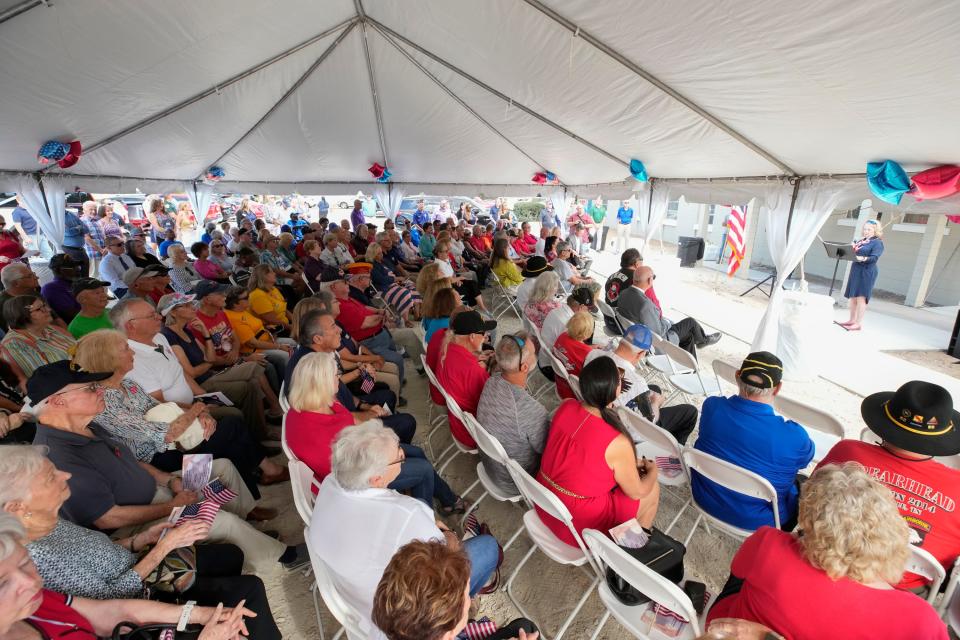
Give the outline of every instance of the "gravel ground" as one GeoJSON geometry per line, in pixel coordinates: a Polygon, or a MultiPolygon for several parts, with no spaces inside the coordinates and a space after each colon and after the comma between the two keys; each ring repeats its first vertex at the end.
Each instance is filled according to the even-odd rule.
{"type": "MultiPolygon", "coordinates": [[[[569,611],[589,587],[591,580],[577,568],[559,566],[538,552],[528,562],[515,584],[515,592],[533,618],[544,626],[552,638],[569,611]]],[[[274,614],[284,635],[289,638],[319,638],[310,589],[311,579],[303,574],[279,572],[264,577],[274,614]]],[[[729,564],[738,545],[732,538],[715,531],[709,533],[700,526],[688,547],[685,563],[688,578],[697,577],[715,592],[727,578],[729,564]]],[[[791,395],[816,400],[817,406],[835,413],[848,428],[848,437],[856,437],[862,426],[859,413],[860,398],[821,378],[813,382],[796,384],[790,388],[791,395]]],[[[283,540],[293,543],[302,541],[302,524],[293,505],[289,485],[265,487],[263,505],[280,509],[279,517],[265,526],[280,531],[283,540]]],[[[672,270],[672,282],[658,281],[658,292],[662,285],[695,287],[707,293],[733,298],[744,288],[742,280],[730,282],[711,271],[700,269],[672,270]]],[[[480,519],[488,523],[501,541],[506,541],[521,524],[521,513],[518,507],[496,502],[487,498],[478,509],[480,519]]],[[[415,443],[422,445],[427,432],[428,393],[425,379],[414,375],[407,382],[404,394],[409,400],[406,410],[416,416],[420,427],[415,443]]],[[[590,637],[605,610],[595,592],[590,596],[565,638],[577,639],[590,637]]],[[[462,491],[476,480],[476,459],[461,454],[444,472],[454,490],[462,491]]],[[[478,612],[502,623],[519,616],[504,591],[481,598],[478,612]]],[[[715,357],[738,363],[748,351],[748,345],[729,337],[700,354],[706,371],[715,357]]],[[[664,529],[690,495],[687,490],[666,489],[663,493],[655,526],[664,529]]],[[[507,550],[504,568],[506,578],[530,547],[529,538],[524,534],[507,550]]],[[[633,637],[615,621],[609,620],[599,638],[625,639],[633,637]]],[[[684,538],[693,526],[694,512],[689,508],[672,532],[677,537],[684,538]]],[[[613,269],[617,256],[602,254],[593,268],[605,274],[613,269]]],[[[321,614],[327,638],[340,627],[321,603],[321,614]]],[[[450,441],[449,433],[444,429],[434,440],[435,451],[441,451],[450,441]]],[[[519,330],[517,318],[506,318],[501,321],[501,332],[519,330]]],[[[758,296],[738,299],[745,305],[764,305],[765,299],[758,296]]],[[[663,261],[665,269],[669,259],[651,255],[647,261],[655,265],[663,261]]],[[[595,344],[603,344],[607,339],[599,324],[595,344]]],[[[557,405],[554,395],[547,402],[549,410],[557,405]]],[[[479,494],[475,489],[467,498],[475,500],[479,494]]]]}

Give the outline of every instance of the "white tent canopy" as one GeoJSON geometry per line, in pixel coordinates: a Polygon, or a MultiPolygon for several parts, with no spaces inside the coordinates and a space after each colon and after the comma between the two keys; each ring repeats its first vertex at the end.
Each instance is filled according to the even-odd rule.
{"type": "MultiPolygon", "coordinates": [[[[906,7],[900,2],[843,3],[839,1],[706,4],[689,0],[637,4],[629,0],[486,0],[482,3],[459,0],[285,0],[272,2],[104,0],[0,0],[0,141],[0,172],[36,171],[36,151],[46,139],[80,140],[88,150],[68,174],[87,189],[167,188],[200,178],[212,163],[227,171],[221,189],[254,192],[349,192],[372,182],[366,169],[374,160],[387,165],[405,192],[464,189],[494,195],[537,191],[529,179],[536,171],[552,170],[565,185],[622,196],[635,185],[626,166],[632,157],[643,160],[651,176],[685,180],[670,187],[673,194],[701,189],[687,179],[863,173],[867,161],[894,158],[910,170],[958,160],[960,83],[950,71],[960,65],[960,6],[943,0],[906,7]]],[[[848,201],[857,202],[867,187],[857,174],[848,201]]],[[[723,194],[724,179],[709,184],[710,193],[723,194]]]]}

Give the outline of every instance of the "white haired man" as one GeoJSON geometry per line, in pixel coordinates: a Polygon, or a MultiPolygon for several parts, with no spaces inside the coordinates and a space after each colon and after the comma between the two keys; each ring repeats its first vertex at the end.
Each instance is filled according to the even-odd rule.
{"type": "Polygon", "coordinates": [[[462,547],[471,561],[470,594],[475,596],[492,576],[497,564],[499,552],[496,540],[490,535],[480,535],[463,542],[442,523],[435,520],[433,512],[422,502],[387,488],[400,473],[404,455],[396,434],[375,419],[340,431],[334,444],[331,457],[332,471],[323,481],[318,493],[309,532],[311,548],[328,567],[339,592],[346,602],[362,616],[361,625],[370,638],[381,639],[385,637],[373,624],[371,615],[376,588],[387,564],[400,547],[413,540],[440,540],[454,548],[462,547]]]}

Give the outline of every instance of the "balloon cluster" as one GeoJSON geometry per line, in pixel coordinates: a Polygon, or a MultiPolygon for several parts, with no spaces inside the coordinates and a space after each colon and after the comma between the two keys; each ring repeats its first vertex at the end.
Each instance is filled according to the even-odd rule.
{"type": "Polygon", "coordinates": [[[376,162],[367,169],[377,181],[383,183],[388,182],[392,175],[392,172],[386,167],[376,162]]]}
{"type": "Polygon", "coordinates": [[[635,180],[643,182],[648,181],[648,175],[644,165],[639,159],[631,159],[629,167],[631,175],[635,180]]]}
{"type": "Polygon", "coordinates": [[[554,172],[546,171],[535,173],[532,178],[532,182],[542,185],[549,184],[559,184],[559,180],[554,172]]]}
{"type": "Polygon", "coordinates": [[[82,144],[78,141],[73,141],[69,143],[52,140],[44,143],[39,150],[37,156],[38,163],[46,165],[54,161],[61,168],[68,168],[74,165],[79,161],[82,151],[82,144]]]}
{"type": "Polygon", "coordinates": [[[909,176],[897,162],[890,160],[867,163],[867,181],[872,192],[883,201],[893,204],[899,204],[904,194],[909,194],[918,201],[944,198],[960,192],[960,165],[941,165],[909,176]]]}

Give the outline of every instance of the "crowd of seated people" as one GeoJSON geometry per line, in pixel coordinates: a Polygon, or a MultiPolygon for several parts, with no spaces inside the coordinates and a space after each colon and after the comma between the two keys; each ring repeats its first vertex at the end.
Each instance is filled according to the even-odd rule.
{"type": "MultiPolygon", "coordinates": [[[[180,217],[149,204],[150,234],[123,239],[121,228],[101,224],[83,236],[80,253],[96,243],[96,256],[65,252],[50,260],[54,278],[42,288],[28,264],[14,260],[0,270],[0,312],[6,327],[0,346],[0,585],[8,575],[26,585],[23,603],[0,601],[0,636],[69,623],[84,637],[109,636],[120,621],[205,624],[204,638],[280,638],[263,581],[278,569],[297,570],[310,562],[306,544],[283,542],[253,525],[277,518],[277,510],[258,504],[263,486],[289,482],[277,440],[314,473],[316,500],[309,531],[312,549],[371,638],[453,640],[467,625],[472,598],[498,589],[502,550],[487,528],[462,537],[445,522],[472,507],[413,439],[423,433],[407,402],[432,402],[446,412],[450,434],[464,448],[477,448],[469,428],[447,406],[452,401],[500,443],[507,455],[569,509],[577,534],[588,528],[605,531],[630,520],[651,531],[660,508],[660,462],[637,456],[628,411],[694,448],[765,477],[777,492],[778,532],[768,503],[729,490],[693,471],[691,491],[699,509],[752,533],[734,557],[727,582],[710,614],[710,631],[734,637],[836,637],[946,638],[946,630],[927,603],[927,579],[904,571],[909,542],[928,550],[948,571],[960,553],[960,520],[954,516],[960,473],[933,458],[960,454],[959,417],[946,390],[920,381],[863,400],[863,419],[881,443],[841,440],[807,478],[815,447],[804,427],[775,413],[774,402],[783,389],[783,363],[771,352],[750,353],[737,371],[738,395],[708,397],[701,406],[670,402],[642,367],[658,336],[694,352],[720,340],[690,317],[675,323],[665,318],[653,286],[655,275],[635,249],[626,249],[601,295],[630,325],[604,318],[617,337],[605,344],[596,324],[601,283],[589,275],[593,221],[575,206],[566,225],[552,213],[538,240],[527,223],[512,229],[501,201],[497,219],[483,227],[467,212],[416,210],[413,218],[368,225],[361,200],[349,220],[308,222],[293,212],[279,233],[251,214],[226,227],[208,226],[199,242],[186,243],[180,217]],[[211,474],[232,496],[209,521],[169,521],[172,512],[210,499],[184,485],[183,468],[195,453],[211,456],[211,474]],[[486,309],[494,292],[491,272],[517,304],[525,330],[507,333],[486,309]],[[417,398],[403,396],[409,375],[423,374],[424,361],[439,384],[417,398]],[[558,407],[530,389],[535,367],[557,385],[558,407]],[[190,581],[169,580],[161,568],[186,558],[194,564],[190,581]],[[550,367],[555,361],[580,383],[571,387],[550,367]]],[[[483,469],[506,495],[519,491],[506,468],[481,450],[483,469]]],[[[536,639],[533,623],[518,619],[485,638],[536,639]]],[[[563,544],[578,545],[568,526],[537,507],[537,517],[563,544]]]]}

